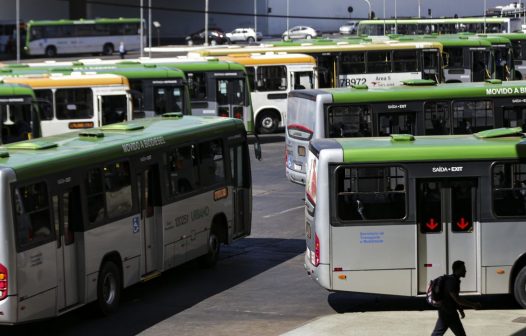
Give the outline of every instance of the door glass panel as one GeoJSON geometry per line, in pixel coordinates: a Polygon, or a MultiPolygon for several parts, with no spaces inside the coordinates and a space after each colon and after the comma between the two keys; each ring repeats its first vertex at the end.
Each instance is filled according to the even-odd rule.
{"type": "Polygon", "coordinates": [[[405,113],[401,113],[379,114],[379,136],[387,136],[391,134],[416,134],[416,120],[414,112],[409,112],[405,113]]]}
{"type": "Polygon", "coordinates": [[[114,95],[112,96],[104,96],[102,99],[102,125],[110,124],[125,121],[127,120],[127,99],[126,95],[114,95]]]}
{"type": "Polygon", "coordinates": [[[526,108],[522,106],[517,106],[513,107],[507,107],[503,109],[503,127],[522,127],[522,131],[525,132],[526,130],[526,108]]]}
{"type": "Polygon", "coordinates": [[[417,218],[421,233],[436,233],[442,231],[442,214],[441,210],[442,206],[441,197],[441,190],[438,182],[428,181],[418,183],[417,210],[417,218]]]}
{"type": "Polygon", "coordinates": [[[468,181],[459,181],[457,182],[453,182],[451,186],[451,207],[452,219],[451,223],[453,232],[471,232],[473,228],[473,184],[468,181]]]}
{"type": "Polygon", "coordinates": [[[450,133],[450,122],[449,103],[445,102],[425,102],[424,105],[425,131],[425,135],[445,135],[450,133]]]}

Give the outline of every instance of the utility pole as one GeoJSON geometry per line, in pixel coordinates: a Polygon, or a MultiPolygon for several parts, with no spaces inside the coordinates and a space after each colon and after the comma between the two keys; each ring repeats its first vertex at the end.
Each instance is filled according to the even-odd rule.
{"type": "Polygon", "coordinates": [[[208,4],[209,4],[208,0],[206,0],[205,3],[205,43],[203,44],[208,45],[208,7],[209,9],[208,4]]]}
{"type": "Polygon", "coordinates": [[[143,0],[140,0],[140,57],[143,57],[144,47],[144,35],[143,8],[143,0]]]}
{"type": "Polygon", "coordinates": [[[148,39],[149,51],[148,55],[151,59],[152,38],[152,21],[151,4],[151,0],[148,0],[148,39]]]}
{"type": "Polygon", "coordinates": [[[17,63],[21,62],[20,61],[20,11],[19,0],[17,0],[16,3],[16,55],[17,63]]]}

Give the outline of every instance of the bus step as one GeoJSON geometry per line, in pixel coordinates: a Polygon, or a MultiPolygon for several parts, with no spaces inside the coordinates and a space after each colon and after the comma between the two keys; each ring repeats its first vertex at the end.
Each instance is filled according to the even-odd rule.
{"type": "Polygon", "coordinates": [[[144,282],[151,280],[161,275],[161,272],[157,271],[153,271],[151,272],[146,274],[141,277],[141,281],[144,282]]]}

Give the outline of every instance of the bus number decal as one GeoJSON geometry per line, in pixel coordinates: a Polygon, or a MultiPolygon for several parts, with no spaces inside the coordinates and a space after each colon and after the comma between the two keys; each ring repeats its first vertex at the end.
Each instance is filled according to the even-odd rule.
{"type": "Polygon", "coordinates": [[[341,78],[340,81],[340,87],[346,87],[354,85],[362,85],[366,84],[366,78],[341,78]]]}
{"type": "Polygon", "coordinates": [[[163,145],[166,143],[164,137],[160,136],[159,137],[155,137],[143,140],[141,140],[125,144],[122,145],[123,150],[125,153],[135,151],[137,151],[157,146],[163,145]]]}

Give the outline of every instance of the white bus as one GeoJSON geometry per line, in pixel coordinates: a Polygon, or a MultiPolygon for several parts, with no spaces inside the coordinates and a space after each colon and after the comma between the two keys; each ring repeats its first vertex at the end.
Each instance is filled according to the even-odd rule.
{"type": "Polygon", "coordinates": [[[0,324],[12,325],[61,315],[95,300],[103,314],[113,313],[118,306],[122,289],[153,278],[165,271],[190,260],[199,258],[204,266],[211,266],[217,261],[221,243],[228,244],[250,233],[252,203],[250,161],[245,128],[242,121],[228,118],[184,116],[180,113],[169,113],[159,117],[147,118],[7,145],[0,149],[0,193],[3,205],[0,211],[0,324]]]}
{"type": "Polygon", "coordinates": [[[306,89],[318,89],[317,81],[316,60],[311,56],[302,54],[272,53],[261,54],[255,53],[253,54],[235,54],[227,56],[219,56],[220,59],[227,60],[239,63],[245,66],[248,76],[250,85],[252,108],[254,112],[254,117],[256,130],[261,134],[273,133],[277,130],[279,126],[284,126],[287,114],[287,95],[291,90],[306,89]]]}
{"type": "Polygon", "coordinates": [[[140,47],[140,19],[134,18],[102,18],[90,20],[86,19],[74,20],[32,20],[27,22],[27,32],[25,38],[24,50],[27,55],[44,55],[49,58],[53,58],[59,55],[68,54],[91,53],[101,53],[107,55],[111,55],[114,51],[118,49],[120,43],[123,42],[126,50],[138,50],[140,47]]]}
{"type": "Polygon", "coordinates": [[[467,270],[466,278],[462,280],[461,293],[471,295],[512,293],[519,304],[526,309],[526,178],[526,144],[521,127],[494,129],[468,135],[426,136],[394,135],[390,137],[360,138],[314,139],[310,144],[308,156],[309,167],[306,188],[305,226],[306,238],[305,268],[312,279],[330,291],[347,291],[412,296],[425,295],[430,280],[450,272],[454,260],[464,260],[467,270]]]}
{"type": "Polygon", "coordinates": [[[110,74],[79,74],[63,75],[59,73],[19,77],[4,77],[3,82],[8,83],[16,83],[29,85],[34,90],[36,97],[49,102],[49,109],[40,112],[42,136],[48,136],[68,132],[73,130],[90,128],[133,119],[132,98],[129,92],[128,80],[122,76],[110,74]]]}

